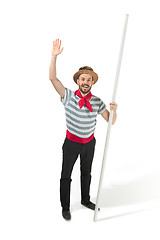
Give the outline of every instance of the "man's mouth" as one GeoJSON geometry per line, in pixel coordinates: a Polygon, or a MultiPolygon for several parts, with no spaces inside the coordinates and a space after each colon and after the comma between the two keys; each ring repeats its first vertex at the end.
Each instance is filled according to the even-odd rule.
{"type": "Polygon", "coordinates": [[[88,88],[89,86],[85,84],[86,85],[82,85],[83,88],[88,88]]]}

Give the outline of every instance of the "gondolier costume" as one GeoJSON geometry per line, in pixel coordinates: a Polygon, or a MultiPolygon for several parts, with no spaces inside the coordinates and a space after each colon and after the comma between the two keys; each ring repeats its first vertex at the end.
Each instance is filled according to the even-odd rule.
{"type": "MultiPolygon", "coordinates": [[[[90,194],[91,172],[92,162],[94,154],[96,140],[94,136],[97,115],[102,114],[105,110],[106,106],[101,99],[95,96],[90,92],[84,97],[82,97],[80,90],[74,92],[69,89],[65,88],[65,97],[60,99],[63,104],[65,109],[66,123],[67,128],[65,141],[62,147],[63,151],[63,159],[61,176],[60,183],[60,198],[63,211],[69,211],[70,207],[70,198],[71,176],[74,164],[80,154],[81,185],[81,203],[86,205],[90,203],[90,194]]],[[[94,75],[94,84],[98,80],[98,76],[93,70],[92,68],[87,67],[83,67],[74,75],[74,79],[75,83],[80,74],[85,72],[94,75]]]]}

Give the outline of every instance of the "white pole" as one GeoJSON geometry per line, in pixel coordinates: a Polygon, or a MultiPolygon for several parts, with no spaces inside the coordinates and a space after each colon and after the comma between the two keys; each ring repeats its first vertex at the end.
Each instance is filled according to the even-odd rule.
{"type": "MultiPolygon", "coordinates": [[[[109,120],[108,127],[105,144],[103,158],[102,164],[100,177],[98,190],[96,204],[94,216],[94,221],[98,220],[97,219],[97,216],[99,204],[100,195],[103,178],[105,166],[108,149],[109,143],[109,141],[111,130],[113,115],[113,111],[114,110],[110,111],[110,115],[109,120]]],[[[112,102],[115,102],[116,98],[116,95],[118,86],[118,82],[119,78],[120,70],[122,59],[123,50],[124,46],[126,32],[128,20],[129,15],[127,14],[126,13],[125,18],[124,27],[122,36],[120,48],[118,60],[116,73],[115,80],[114,89],[113,91],[112,102]]]]}

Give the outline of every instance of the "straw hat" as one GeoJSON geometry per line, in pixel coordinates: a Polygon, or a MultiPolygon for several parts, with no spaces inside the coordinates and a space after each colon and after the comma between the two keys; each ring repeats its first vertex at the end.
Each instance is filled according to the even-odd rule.
{"type": "Polygon", "coordinates": [[[77,78],[82,74],[89,74],[93,77],[94,85],[96,83],[98,79],[98,75],[94,72],[92,68],[87,66],[83,66],[85,67],[82,67],[78,70],[80,71],[78,71],[74,74],[73,78],[76,84],[77,84],[77,78]]]}

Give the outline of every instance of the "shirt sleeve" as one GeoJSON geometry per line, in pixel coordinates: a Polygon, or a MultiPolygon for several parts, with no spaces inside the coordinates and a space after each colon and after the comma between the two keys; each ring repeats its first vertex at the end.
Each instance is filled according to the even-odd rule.
{"type": "Polygon", "coordinates": [[[65,89],[65,94],[63,99],[61,96],[61,101],[65,107],[67,104],[68,104],[71,98],[73,93],[70,89],[66,88],[65,89]]]}
{"type": "Polygon", "coordinates": [[[98,114],[102,114],[106,109],[106,106],[104,102],[100,99],[99,109],[98,110],[98,114]]]}

